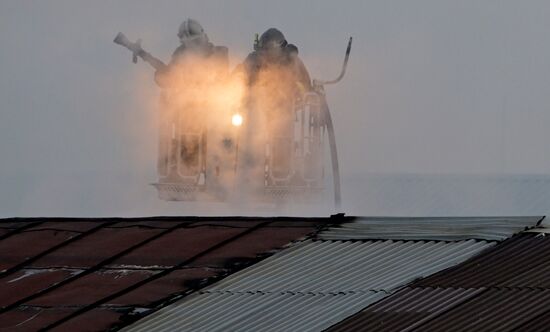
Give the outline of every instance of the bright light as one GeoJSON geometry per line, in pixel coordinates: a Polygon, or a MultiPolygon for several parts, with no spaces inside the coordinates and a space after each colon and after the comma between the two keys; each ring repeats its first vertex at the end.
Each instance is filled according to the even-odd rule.
{"type": "Polygon", "coordinates": [[[242,125],[243,121],[243,119],[241,115],[237,113],[232,116],[232,124],[237,127],[242,125]]]}

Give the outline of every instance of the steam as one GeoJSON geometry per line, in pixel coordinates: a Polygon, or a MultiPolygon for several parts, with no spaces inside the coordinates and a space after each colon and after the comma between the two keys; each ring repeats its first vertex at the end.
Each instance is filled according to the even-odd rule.
{"type": "Polygon", "coordinates": [[[46,2],[0,2],[0,39],[4,50],[0,59],[0,115],[0,213],[5,216],[121,216],[213,214],[326,214],[331,202],[306,209],[284,207],[270,210],[255,206],[239,208],[232,204],[161,202],[150,183],[156,182],[156,162],[160,115],[158,90],[151,69],[142,63],[131,64],[131,55],[111,42],[116,31],[125,31],[134,38],[142,38],[144,47],[160,59],[168,59],[177,43],[177,26],[188,14],[200,20],[212,41],[229,47],[232,67],[242,62],[252,47],[254,34],[272,26],[282,29],[289,41],[296,44],[313,78],[330,78],[337,74],[348,35],[356,37],[347,74],[339,85],[327,87],[327,96],[334,120],[342,174],[344,212],[363,215],[535,214],[548,212],[550,154],[548,150],[550,51],[547,40],[549,2],[502,1],[496,9],[493,3],[471,0],[456,2],[421,1],[371,2],[359,1],[343,4],[332,1],[283,1],[263,3],[262,10],[248,2],[164,1],[160,3],[123,0],[116,3],[46,2]],[[444,180],[448,174],[484,174],[487,181],[444,180]],[[426,180],[402,179],[402,173],[441,174],[426,180]],[[427,204],[431,196],[447,204],[427,204]],[[47,33],[37,34],[37,27],[47,27],[47,33]],[[492,200],[471,199],[483,196],[492,200]]]}
{"type": "Polygon", "coordinates": [[[206,190],[196,194],[196,201],[226,201],[241,212],[263,206],[262,211],[267,206],[276,207],[276,212],[287,208],[286,203],[292,198],[262,197],[263,190],[268,183],[264,174],[267,168],[290,185],[296,169],[292,163],[294,145],[295,99],[300,94],[296,90],[295,63],[270,65],[256,73],[254,83],[249,85],[248,78],[241,65],[235,70],[229,70],[227,63],[217,56],[205,57],[190,51],[172,60],[167,72],[156,73],[156,79],[162,83],[158,106],[159,141],[158,154],[158,172],[160,183],[185,183],[199,186],[206,185],[206,190]],[[276,148],[283,158],[266,164],[267,160],[275,159],[273,152],[276,148]],[[196,157],[197,163],[193,163],[195,159],[186,160],[184,156],[196,157]],[[266,154],[272,158],[266,159],[266,154]]]}

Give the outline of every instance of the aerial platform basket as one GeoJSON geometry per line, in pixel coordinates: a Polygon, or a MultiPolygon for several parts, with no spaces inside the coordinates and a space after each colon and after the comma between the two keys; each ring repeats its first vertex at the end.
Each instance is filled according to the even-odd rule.
{"type": "MultiPolygon", "coordinates": [[[[333,180],[335,205],[339,209],[341,199],[339,169],[334,129],[325,94],[324,85],[337,83],[344,77],[351,48],[352,38],[348,43],[343,67],[339,77],[330,81],[313,80],[313,90],[301,96],[294,101],[292,110],[293,120],[288,122],[288,127],[279,133],[270,133],[254,157],[261,165],[260,170],[256,169],[253,173],[251,190],[247,190],[248,197],[252,200],[272,202],[309,202],[317,200],[323,195],[325,172],[324,153],[327,141],[330,152],[333,180]]],[[[158,168],[159,181],[153,185],[157,190],[160,199],[170,201],[230,201],[242,193],[242,176],[238,174],[243,157],[239,147],[242,143],[241,124],[246,128],[247,122],[228,113],[226,126],[211,127],[207,119],[202,118],[200,109],[184,108],[164,112],[160,122],[158,168]]],[[[255,128],[259,133],[266,128],[255,128]]]]}

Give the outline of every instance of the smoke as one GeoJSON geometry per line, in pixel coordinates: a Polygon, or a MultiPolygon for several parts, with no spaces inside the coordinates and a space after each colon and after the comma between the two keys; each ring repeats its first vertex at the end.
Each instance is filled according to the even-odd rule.
{"type": "MultiPolygon", "coordinates": [[[[327,96],[334,120],[342,173],[344,211],[356,214],[407,213],[401,204],[413,205],[415,193],[399,194],[407,188],[407,179],[394,186],[383,181],[370,181],[368,174],[396,175],[404,173],[435,174],[496,174],[509,194],[491,194],[498,202],[471,210],[459,208],[478,192],[478,185],[449,185],[439,177],[433,178],[434,190],[425,193],[447,199],[450,212],[470,211],[497,214],[528,210],[525,202],[514,195],[521,192],[550,192],[545,176],[550,168],[550,155],[547,151],[549,114],[550,44],[545,43],[550,5],[544,1],[477,1],[445,2],[429,0],[415,1],[354,1],[343,4],[332,1],[287,1],[258,4],[251,1],[214,2],[188,1],[89,3],[63,1],[25,2],[7,0],[0,3],[0,71],[0,212],[1,216],[63,215],[86,216],[133,216],[157,214],[258,214],[264,210],[232,210],[231,204],[185,204],[159,201],[150,183],[155,182],[159,119],[158,106],[159,89],[155,86],[151,69],[142,63],[131,64],[131,55],[111,42],[117,31],[124,31],[131,39],[142,38],[144,47],[160,59],[168,59],[178,41],[176,36],[178,24],[189,16],[200,20],[212,41],[229,47],[231,67],[241,63],[252,48],[254,34],[273,26],[282,29],[290,43],[295,43],[313,78],[332,78],[338,71],[348,35],[355,37],[347,75],[339,85],[327,87],[327,96]],[[540,174],[542,181],[515,181],[516,174],[540,174]]],[[[429,206],[413,211],[418,215],[446,212],[429,206]]],[[[290,214],[302,210],[288,210],[272,210],[271,213],[290,214]]],[[[325,214],[318,206],[311,213],[325,214]]]]}
{"type": "MultiPolygon", "coordinates": [[[[277,214],[291,202],[296,199],[303,201],[310,191],[320,192],[323,186],[323,159],[319,157],[323,132],[318,128],[320,121],[320,107],[315,110],[303,107],[307,101],[320,102],[307,94],[311,88],[307,72],[295,53],[266,54],[257,56],[233,69],[228,67],[228,60],[222,48],[197,44],[176,50],[168,66],[157,70],[154,77],[161,90],[159,101],[150,112],[157,114],[158,132],[158,160],[157,165],[158,183],[154,185],[158,190],[160,199],[191,202],[226,201],[239,214],[256,207],[275,206],[277,214]],[[310,188],[304,195],[291,194],[296,185],[310,188]],[[298,104],[303,111],[295,111],[298,104]]],[[[156,102],[150,101],[145,104],[152,106],[156,102]]],[[[149,156],[149,163],[155,156],[149,156]]]]}

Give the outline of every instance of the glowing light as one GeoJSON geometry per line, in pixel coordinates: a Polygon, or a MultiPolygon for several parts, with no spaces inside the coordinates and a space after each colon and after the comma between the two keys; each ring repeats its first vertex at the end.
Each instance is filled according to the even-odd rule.
{"type": "Polygon", "coordinates": [[[241,115],[237,113],[232,116],[232,124],[237,127],[242,125],[243,121],[243,119],[241,115]]]}

